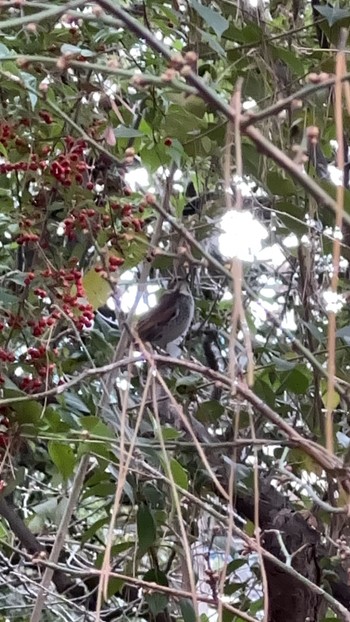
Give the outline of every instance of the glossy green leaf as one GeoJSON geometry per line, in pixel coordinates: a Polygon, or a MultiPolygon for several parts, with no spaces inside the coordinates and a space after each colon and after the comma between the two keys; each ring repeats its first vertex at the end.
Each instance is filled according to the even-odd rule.
{"type": "Polygon", "coordinates": [[[199,406],[196,412],[196,419],[204,423],[215,423],[223,414],[225,410],[221,403],[216,400],[207,400],[209,401],[202,402],[199,406]]]}
{"type": "Polygon", "coordinates": [[[335,24],[339,21],[350,18],[350,10],[331,6],[326,4],[324,5],[315,5],[314,7],[320,15],[322,15],[328,22],[329,26],[333,26],[335,24]]]}
{"type": "Polygon", "coordinates": [[[67,444],[56,442],[51,440],[48,444],[48,450],[50,457],[63,477],[64,479],[68,479],[73,473],[76,462],[76,458],[74,454],[73,449],[67,444]]]}
{"type": "Polygon", "coordinates": [[[196,622],[196,618],[194,609],[192,603],[188,600],[184,599],[180,598],[182,599],[179,599],[179,603],[182,616],[184,622],[196,622]]]}
{"type": "MultiPolygon", "coordinates": [[[[159,592],[155,591],[146,595],[146,601],[153,615],[156,616],[163,611],[167,607],[169,600],[169,595],[159,592]]],[[[167,578],[165,574],[159,570],[151,569],[145,573],[143,577],[143,580],[148,582],[157,584],[161,586],[168,586],[168,582],[167,578]]]]}
{"type": "Polygon", "coordinates": [[[283,177],[280,173],[276,172],[270,172],[267,176],[267,185],[270,192],[277,195],[282,196],[286,196],[291,195],[296,193],[296,187],[293,181],[289,178],[283,177]]]}
{"type": "Polygon", "coordinates": [[[89,302],[93,307],[95,309],[104,304],[111,292],[111,287],[107,280],[101,277],[102,276],[93,269],[84,274],[83,281],[85,291],[89,302]]]}
{"type": "Polygon", "coordinates": [[[304,394],[308,390],[310,382],[310,376],[309,372],[306,368],[302,366],[298,366],[286,374],[279,388],[279,393],[281,393],[285,390],[289,390],[297,394],[304,394]]]}
{"type": "Polygon", "coordinates": [[[188,474],[187,472],[178,461],[173,458],[170,462],[170,467],[173,479],[175,484],[185,490],[188,490],[188,474]]]}
{"type": "Polygon", "coordinates": [[[137,528],[138,540],[139,548],[142,555],[155,543],[156,539],[156,526],[153,514],[145,504],[141,504],[138,509],[137,514],[137,528]]]}
{"type": "Polygon", "coordinates": [[[194,10],[198,13],[207,25],[208,26],[213,29],[217,36],[220,38],[223,33],[228,27],[229,23],[219,12],[209,7],[202,4],[196,0],[190,0],[190,4],[194,10]]]}
{"type": "Polygon", "coordinates": [[[136,137],[143,136],[143,132],[134,128],[130,127],[126,127],[122,125],[119,125],[114,131],[116,138],[134,138],[136,137]]]}

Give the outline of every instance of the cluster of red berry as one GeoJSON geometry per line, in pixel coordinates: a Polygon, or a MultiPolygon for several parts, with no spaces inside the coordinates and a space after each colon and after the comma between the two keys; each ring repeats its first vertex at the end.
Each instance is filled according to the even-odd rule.
{"type": "Polygon", "coordinates": [[[0,174],[10,173],[14,171],[19,172],[35,171],[40,170],[45,170],[47,167],[47,161],[43,160],[39,160],[37,154],[31,154],[28,160],[21,160],[15,163],[9,162],[5,162],[0,165],[0,174]]]}
{"type": "MultiPolygon", "coordinates": [[[[5,174],[13,172],[41,171],[45,171],[49,168],[50,174],[65,187],[69,187],[74,181],[79,184],[82,184],[84,180],[83,173],[89,173],[89,167],[84,158],[84,150],[87,146],[87,142],[82,139],[75,139],[68,135],[65,139],[65,153],[61,153],[50,163],[44,158],[50,154],[52,148],[48,145],[45,145],[41,148],[40,157],[35,153],[30,154],[26,160],[20,160],[16,162],[4,162],[0,164],[0,174],[5,174]]],[[[7,143],[13,136],[9,125],[0,124],[0,142],[4,143],[2,136],[6,136],[7,143]]],[[[93,190],[94,184],[91,180],[87,179],[85,186],[87,190],[93,190]]],[[[16,137],[15,142],[23,146],[27,146],[27,143],[21,137],[16,137]]],[[[47,113],[42,112],[38,114],[48,122],[47,113]]]]}
{"type": "MultiPolygon", "coordinates": [[[[62,311],[72,320],[79,331],[85,328],[91,328],[94,317],[94,311],[92,306],[84,301],[85,295],[81,271],[75,268],[69,269],[61,269],[57,271],[47,269],[41,272],[41,277],[48,281],[47,285],[49,292],[41,287],[34,288],[33,292],[39,299],[51,298],[50,292],[52,292],[52,297],[62,301],[62,311]],[[75,290],[72,294],[72,286],[75,290]]],[[[33,327],[33,332],[34,336],[38,336],[44,332],[45,328],[54,324],[57,320],[61,318],[61,314],[58,310],[54,310],[48,316],[42,317],[33,327]]],[[[29,273],[30,282],[32,282],[33,273],[29,273]]]]}
{"type": "MultiPolygon", "coordinates": [[[[125,259],[121,257],[118,257],[114,255],[110,255],[108,258],[108,271],[111,272],[116,272],[118,268],[124,264],[125,263],[125,259]]],[[[102,274],[101,275],[101,276],[106,277],[108,276],[106,271],[103,266],[98,265],[94,268],[95,272],[102,274]]]]}
{"type": "Polygon", "coordinates": [[[38,242],[40,238],[39,235],[32,233],[28,232],[30,233],[23,233],[18,236],[16,240],[18,245],[22,245],[26,244],[30,242],[38,242]]]}
{"type": "Polygon", "coordinates": [[[66,218],[64,220],[65,234],[70,241],[75,241],[77,238],[77,234],[78,230],[84,233],[91,233],[95,235],[101,230],[102,226],[99,221],[99,215],[94,208],[83,209],[79,210],[73,210],[70,215],[66,218]]]}
{"type": "Polygon", "coordinates": [[[15,125],[2,121],[4,122],[0,122],[0,142],[5,148],[7,145],[9,140],[13,139],[15,137],[16,133],[16,129],[15,125]]]}
{"type": "MultiPolygon", "coordinates": [[[[43,379],[51,377],[55,369],[55,364],[47,361],[47,351],[45,346],[42,345],[37,348],[33,347],[28,348],[25,358],[26,364],[32,365],[34,372],[38,375],[29,377],[27,376],[21,378],[20,385],[21,389],[31,393],[43,387],[43,379]]],[[[57,354],[57,349],[52,353],[57,354]]],[[[50,349],[50,354],[53,352],[50,349]]]]}
{"type": "Polygon", "coordinates": [[[0,348],[0,361],[5,362],[9,362],[11,363],[15,361],[15,357],[14,354],[5,349],[1,347],[0,348]]]}
{"type": "MultiPolygon", "coordinates": [[[[37,320],[29,319],[27,323],[28,326],[31,327],[33,336],[36,337],[40,337],[44,333],[47,328],[56,325],[57,321],[61,317],[61,313],[55,310],[47,316],[42,316],[37,320]]],[[[43,290],[36,288],[34,291],[35,294],[38,289],[41,295],[37,297],[43,298],[47,296],[47,293],[43,290]]]]}
{"type": "Polygon", "coordinates": [[[133,212],[134,210],[142,214],[145,208],[145,204],[141,203],[140,205],[134,205],[130,203],[122,204],[119,202],[111,202],[110,207],[111,211],[117,214],[121,221],[122,226],[125,228],[131,227],[137,232],[141,231],[144,225],[144,221],[140,218],[134,217],[133,212]]]}
{"type": "MultiPolygon", "coordinates": [[[[81,270],[74,268],[55,270],[49,268],[39,273],[41,283],[43,278],[47,284],[46,289],[42,287],[33,287],[33,294],[43,301],[44,306],[41,311],[41,317],[26,319],[20,315],[4,311],[5,321],[0,323],[0,330],[7,328],[22,329],[30,326],[32,335],[37,338],[43,335],[48,328],[56,325],[64,316],[69,317],[79,331],[92,327],[94,312],[92,305],[86,302],[81,270]],[[49,310],[53,299],[60,301],[60,309],[49,310]]],[[[46,346],[41,345],[37,347],[29,347],[25,355],[20,355],[18,361],[24,360],[27,366],[31,365],[33,370],[30,376],[23,376],[20,381],[20,389],[30,393],[34,393],[45,388],[44,382],[48,378],[52,379],[56,364],[47,360],[46,346]]],[[[8,363],[14,363],[17,357],[8,349],[0,347],[0,361],[8,363]]],[[[37,277],[33,271],[26,275],[25,284],[29,288],[37,277]]],[[[58,354],[57,350],[50,349],[50,354],[58,354]]],[[[4,383],[4,377],[0,376],[0,384],[4,383]]]]}
{"type": "MultiPolygon", "coordinates": [[[[66,153],[59,154],[55,160],[54,159],[50,166],[50,172],[64,187],[69,187],[74,180],[77,184],[82,184],[84,180],[83,173],[88,172],[89,167],[84,158],[84,151],[87,147],[86,141],[82,139],[75,140],[72,136],[68,136],[64,138],[66,146],[66,153]]],[[[87,181],[86,186],[87,190],[92,190],[94,186],[93,181],[87,181]]]]}
{"type": "MultiPolygon", "coordinates": [[[[10,123],[6,120],[0,120],[0,143],[6,148],[12,140],[15,144],[15,145],[19,147],[27,146],[27,142],[23,138],[18,132],[21,132],[21,126],[28,127],[32,124],[28,117],[25,117],[14,123],[10,123]]],[[[49,112],[43,110],[38,113],[40,118],[47,124],[51,124],[53,121],[53,119],[49,112]]]]}
{"type": "Polygon", "coordinates": [[[42,388],[43,382],[42,378],[37,377],[35,378],[31,378],[27,376],[24,376],[20,381],[19,385],[21,389],[27,393],[34,393],[38,391],[42,388]]]}

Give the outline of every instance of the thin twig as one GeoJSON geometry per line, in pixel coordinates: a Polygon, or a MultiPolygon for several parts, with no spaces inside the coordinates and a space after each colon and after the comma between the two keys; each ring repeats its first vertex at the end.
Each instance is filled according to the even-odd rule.
{"type": "MultiPolygon", "coordinates": [[[[254,445],[253,449],[254,457],[253,469],[254,477],[254,517],[255,535],[257,546],[257,551],[260,563],[264,600],[264,622],[268,622],[269,606],[269,596],[267,574],[262,550],[260,526],[260,514],[259,501],[260,497],[259,488],[259,482],[260,480],[258,468],[258,456],[257,449],[254,445]]],[[[249,412],[250,427],[252,438],[256,438],[255,431],[255,427],[252,409],[250,407],[249,412]]]]}
{"type": "Polygon", "coordinates": [[[99,622],[100,618],[103,596],[107,601],[108,595],[108,584],[111,568],[111,555],[115,523],[131,461],[133,457],[134,449],[139,431],[147,399],[147,395],[151,382],[152,377],[151,370],[149,370],[146,382],[145,388],[130,444],[129,448],[126,452],[124,447],[126,424],[126,410],[128,395],[125,391],[125,396],[121,421],[120,447],[119,470],[113,506],[110,521],[105,552],[103,559],[98,590],[96,609],[96,622],[99,622]]]}
{"type": "MultiPolygon", "coordinates": [[[[345,191],[343,179],[343,184],[338,184],[336,188],[337,208],[335,222],[336,233],[334,237],[333,246],[331,289],[332,300],[328,304],[328,337],[327,344],[328,354],[327,369],[328,373],[327,386],[326,413],[325,428],[326,446],[329,452],[334,452],[333,416],[334,400],[334,391],[336,368],[336,312],[335,308],[336,303],[339,274],[340,252],[341,252],[339,236],[342,228],[343,215],[344,211],[344,196],[345,191]]],[[[344,172],[344,162],[345,158],[344,149],[344,136],[342,102],[342,84],[341,79],[345,71],[345,56],[343,51],[338,51],[336,58],[336,79],[334,91],[334,104],[335,108],[334,113],[336,127],[337,149],[337,165],[340,170],[344,172]]],[[[342,43],[341,48],[344,48],[347,40],[347,32],[343,29],[341,32],[342,43]]]]}
{"type": "Polygon", "coordinates": [[[184,521],[182,514],[180,500],[178,491],[176,487],[168,453],[165,446],[162,430],[161,420],[159,415],[154,371],[150,367],[153,379],[151,388],[152,394],[153,412],[158,428],[158,435],[161,446],[165,469],[170,483],[170,488],[175,506],[178,521],[181,533],[187,572],[190,586],[193,605],[196,619],[199,619],[199,612],[195,578],[193,568],[193,560],[184,521]]]}
{"type": "MultiPolygon", "coordinates": [[[[81,460],[76,473],[68,500],[67,505],[60,522],[55,540],[50,554],[49,561],[53,564],[57,564],[68,530],[70,521],[74,510],[77,503],[80,492],[83,485],[89,462],[89,455],[84,455],[81,460]]],[[[53,568],[46,567],[40,586],[39,591],[30,620],[30,622],[40,622],[43,608],[44,607],[47,591],[50,585],[54,571],[53,568]]]]}
{"type": "Polygon", "coordinates": [[[0,30],[2,31],[8,28],[19,28],[28,24],[36,24],[54,17],[59,17],[66,13],[71,9],[75,9],[86,4],[86,0],[72,0],[63,5],[55,5],[54,7],[28,15],[22,15],[21,17],[11,18],[6,20],[0,21],[0,30]]]}

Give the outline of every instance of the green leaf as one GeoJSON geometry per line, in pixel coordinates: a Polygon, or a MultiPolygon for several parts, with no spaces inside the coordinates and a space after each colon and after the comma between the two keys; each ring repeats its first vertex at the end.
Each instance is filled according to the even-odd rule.
{"type": "MultiPolygon", "coordinates": [[[[200,132],[207,129],[207,125],[206,120],[197,116],[189,111],[185,109],[183,105],[173,104],[169,108],[166,118],[164,121],[164,131],[168,137],[176,137],[181,142],[185,142],[193,139],[200,134],[200,132]]],[[[158,149],[160,149],[160,144],[158,149]]]]}
{"type": "Polygon", "coordinates": [[[41,516],[41,517],[53,519],[57,508],[57,497],[50,497],[43,502],[33,506],[32,508],[36,515],[41,516]]]}
{"type": "Polygon", "coordinates": [[[350,325],[346,325],[348,326],[343,326],[343,327],[337,330],[336,335],[339,338],[343,339],[343,340],[348,346],[350,343],[350,325]]]}
{"type": "Polygon", "coordinates": [[[219,44],[217,40],[207,32],[204,31],[200,29],[198,29],[201,35],[202,41],[208,43],[209,47],[220,56],[224,58],[226,58],[226,53],[223,47],[219,44]]]}
{"type": "MultiPolygon", "coordinates": [[[[31,74],[21,71],[20,74],[21,78],[25,85],[31,89],[36,89],[37,81],[35,77],[31,74]]],[[[38,99],[38,96],[33,92],[34,91],[28,90],[28,95],[33,111],[35,107],[38,99]]]]}
{"type": "Polygon", "coordinates": [[[331,28],[335,23],[344,19],[350,18],[350,9],[345,9],[333,7],[329,5],[315,5],[314,7],[320,15],[322,15],[327,21],[331,28]]]}
{"type": "Polygon", "coordinates": [[[87,430],[92,434],[97,436],[104,437],[110,440],[114,439],[115,437],[111,429],[106,424],[101,421],[99,417],[92,416],[88,416],[83,418],[82,423],[83,427],[87,430]]]}
{"type": "Polygon", "coordinates": [[[291,371],[286,374],[283,381],[278,389],[278,393],[281,394],[285,390],[289,390],[297,394],[301,394],[305,393],[309,387],[310,381],[310,376],[308,371],[305,366],[301,366],[296,367],[291,371]]]}
{"type": "Polygon", "coordinates": [[[319,343],[323,343],[325,340],[325,334],[321,331],[319,327],[314,324],[310,322],[306,322],[303,324],[305,324],[312,335],[318,342],[319,343]]]}
{"type": "Polygon", "coordinates": [[[87,58],[92,56],[96,56],[96,52],[91,51],[93,50],[89,50],[86,48],[81,48],[76,45],[72,45],[69,43],[63,43],[63,45],[61,45],[61,50],[62,54],[64,54],[68,56],[84,56],[87,58]]]}
{"type": "Polygon", "coordinates": [[[333,390],[329,397],[328,388],[328,384],[326,379],[322,378],[320,382],[320,385],[322,400],[325,407],[329,404],[330,404],[332,410],[336,409],[339,405],[340,401],[340,396],[337,391],[333,390]]]}
{"type": "Polygon", "coordinates": [[[273,58],[278,59],[284,62],[296,75],[301,76],[305,74],[305,67],[303,63],[297,55],[291,51],[285,48],[279,48],[271,48],[273,58]]]}
{"type": "Polygon", "coordinates": [[[144,258],[147,252],[148,248],[148,244],[147,240],[144,235],[139,233],[138,234],[134,233],[132,240],[131,238],[132,234],[128,234],[128,241],[124,240],[120,240],[120,248],[122,252],[125,257],[125,262],[123,265],[121,270],[122,272],[130,269],[138,265],[144,258]]]}
{"type": "MultiPolygon", "coordinates": [[[[145,593],[145,599],[152,612],[155,617],[167,607],[169,599],[167,595],[162,593],[155,590],[153,593],[145,593]]],[[[145,581],[163,586],[168,586],[168,582],[166,574],[159,570],[151,569],[146,572],[142,578],[145,581]]]]}
{"type": "Polygon", "coordinates": [[[81,537],[81,546],[82,546],[90,540],[98,531],[100,529],[106,525],[108,521],[108,517],[106,516],[96,521],[87,529],[85,530],[84,531],[81,537]]]}
{"type": "Polygon", "coordinates": [[[228,28],[229,24],[228,20],[223,17],[219,12],[215,11],[207,6],[201,4],[195,0],[190,0],[190,4],[195,11],[196,11],[209,27],[213,29],[219,39],[224,31],[228,28]]]}
{"type": "Polygon", "coordinates": [[[5,524],[0,520],[0,540],[2,543],[8,539],[9,533],[6,528],[5,524]]]}
{"type": "Polygon", "coordinates": [[[66,444],[53,441],[48,442],[48,452],[52,460],[64,479],[68,479],[72,474],[74,470],[76,459],[73,451],[71,447],[66,444]]]}
{"type": "Polygon", "coordinates": [[[87,299],[94,309],[96,309],[105,303],[111,292],[111,287],[107,280],[101,277],[102,276],[93,269],[91,269],[84,275],[83,279],[83,283],[87,299]]]}
{"type": "Polygon", "coordinates": [[[180,431],[170,427],[162,427],[161,431],[164,441],[169,441],[176,440],[181,436],[181,432],[180,431]]]}
{"type": "Polygon", "coordinates": [[[259,26],[257,22],[253,23],[251,22],[242,28],[241,32],[242,36],[242,43],[249,44],[247,43],[254,44],[263,41],[263,37],[265,37],[263,29],[259,26]]]}
{"type": "Polygon", "coordinates": [[[163,492],[152,483],[146,483],[142,489],[142,495],[146,502],[148,507],[154,509],[161,509],[164,505],[165,500],[163,492]]]}
{"type": "Polygon", "coordinates": [[[188,490],[188,473],[177,460],[171,459],[170,463],[170,467],[173,479],[176,485],[180,486],[183,490],[188,490]]]}
{"type": "Polygon", "coordinates": [[[3,144],[4,143],[0,143],[0,153],[7,161],[8,157],[8,153],[7,150],[3,144]]]}
{"type": "Polygon", "coordinates": [[[267,174],[267,187],[271,193],[280,196],[288,196],[296,193],[297,190],[295,185],[292,180],[281,175],[280,173],[274,171],[267,174]]]}
{"type": "Polygon", "coordinates": [[[188,376],[179,378],[176,383],[176,389],[178,390],[182,388],[194,388],[198,386],[198,384],[201,384],[203,380],[202,376],[198,374],[192,373],[194,374],[189,374],[188,376]]]}
{"type": "Polygon", "coordinates": [[[270,355],[271,362],[275,364],[276,370],[281,371],[288,371],[295,368],[295,367],[297,363],[295,362],[289,361],[282,358],[277,357],[273,355],[270,355]]]}
{"type": "MultiPolygon", "coordinates": [[[[18,423],[23,424],[38,424],[42,415],[43,408],[41,404],[33,400],[10,404],[12,409],[15,411],[18,423]]],[[[5,390],[4,393],[4,397],[14,397],[21,396],[24,394],[19,391],[9,391],[5,390]]]]}
{"type": "Polygon", "coordinates": [[[169,148],[168,146],[168,152],[171,157],[172,161],[180,168],[181,164],[181,161],[184,154],[184,149],[182,145],[177,139],[173,139],[172,144],[169,148]]]}
{"type": "Polygon", "coordinates": [[[75,393],[71,392],[64,392],[63,396],[65,406],[71,408],[75,412],[77,411],[82,413],[86,413],[90,414],[90,410],[86,403],[82,400],[80,396],[75,393]]]}
{"type": "Polygon", "coordinates": [[[14,54],[14,52],[12,49],[11,51],[2,43],[0,43],[0,55],[3,56],[10,56],[14,54]]]}
{"type": "Polygon", "coordinates": [[[183,620],[183,622],[196,622],[196,618],[195,613],[193,606],[189,600],[185,599],[180,599],[179,602],[181,612],[183,620]]]}
{"type": "Polygon", "coordinates": [[[115,136],[118,138],[133,138],[143,136],[143,132],[132,127],[127,127],[123,125],[119,125],[114,131],[115,136]]]}
{"type": "Polygon", "coordinates": [[[19,300],[17,296],[14,295],[9,293],[6,289],[0,287],[0,303],[6,308],[7,305],[11,306],[15,304],[18,304],[19,300]]]}
{"type": "Polygon", "coordinates": [[[82,500],[90,497],[97,497],[105,499],[111,498],[115,492],[115,485],[111,482],[102,482],[93,486],[92,486],[85,491],[82,496],[82,500]]]}
{"type": "Polygon", "coordinates": [[[109,598],[116,594],[120,594],[121,590],[124,585],[124,580],[121,579],[116,577],[108,577],[107,597],[109,598]]]}
{"type": "Polygon", "coordinates": [[[254,392],[267,404],[273,408],[275,406],[276,398],[275,391],[271,388],[270,384],[261,378],[256,378],[254,385],[254,392]]]}
{"type": "Polygon", "coordinates": [[[156,537],[156,526],[153,514],[145,504],[141,504],[137,512],[137,532],[138,536],[139,548],[142,555],[155,543],[156,537]]]}
{"type": "Polygon", "coordinates": [[[207,423],[215,423],[222,416],[226,409],[216,400],[207,400],[209,401],[202,402],[199,407],[196,413],[196,417],[199,421],[207,423]]]}
{"type": "Polygon", "coordinates": [[[153,615],[156,616],[160,613],[165,610],[168,604],[169,598],[166,594],[159,592],[154,591],[153,593],[146,593],[144,597],[153,615]]]}
{"type": "Polygon", "coordinates": [[[61,46],[60,50],[62,54],[67,55],[80,55],[81,51],[81,48],[77,46],[70,44],[65,43],[61,46]]]}

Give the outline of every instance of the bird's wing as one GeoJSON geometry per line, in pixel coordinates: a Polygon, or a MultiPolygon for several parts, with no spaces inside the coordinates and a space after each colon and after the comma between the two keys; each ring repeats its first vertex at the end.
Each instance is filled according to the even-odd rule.
{"type": "Polygon", "coordinates": [[[166,326],[174,317],[178,311],[176,301],[178,293],[173,291],[171,292],[167,292],[163,295],[158,304],[142,317],[137,324],[136,328],[140,338],[144,341],[151,341],[155,339],[159,333],[159,326],[166,326]]]}

